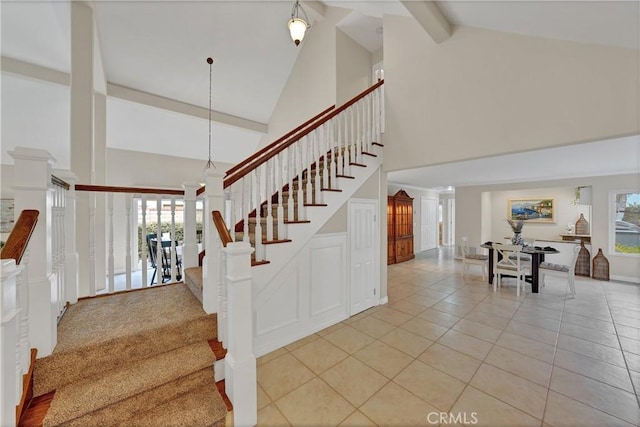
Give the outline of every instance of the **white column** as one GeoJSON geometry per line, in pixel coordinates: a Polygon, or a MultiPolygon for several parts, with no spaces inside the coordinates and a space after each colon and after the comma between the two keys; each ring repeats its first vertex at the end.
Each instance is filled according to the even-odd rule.
{"type": "Polygon", "coordinates": [[[184,269],[198,266],[198,249],[196,235],[197,226],[196,221],[196,192],[199,187],[199,184],[194,182],[185,182],[182,186],[184,190],[184,226],[184,237],[182,255],[182,264],[184,269]]]}
{"type": "Polygon", "coordinates": [[[250,258],[253,250],[247,242],[235,242],[227,245],[223,250],[226,254],[227,266],[227,273],[226,282],[228,299],[227,303],[228,311],[228,351],[226,357],[225,373],[226,391],[234,407],[234,425],[241,426],[252,426],[257,424],[256,360],[253,350],[253,319],[251,265],[250,258]]]}
{"type": "Polygon", "coordinates": [[[29,244],[30,260],[28,267],[28,293],[30,313],[29,318],[29,336],[32,346],[38,349],[39,355],[43,357],[52,353],[57,341],[57,304],[53,294],[56,281],[55,276],[52,272],[51,223],[51,210],[53,191],[50,187],[51,179],[51,170],[54,159],[48,152],[44,150],[17,147],[14,151],[9,152],[15,161],[14,172],[15,211],[19,213],[25,209],[34,209],[39,211],[38,220],[29,244]]]}
{"type": "Polygon", "coordinates": [[[66,198],[64,218],[65,224],[65,275],[64,273],[66,295],[64,296],[66,301],[72,304],[76,303],[78,299],[78,287],[79,283],[78,266],[78,253],[76,250],[76,202],[77,196],[75,190],[75,184],[77,181],[77,176],[70,171],[62,170],[55,170],[56,176],[68,183],[71,187],[66,192],[66,198]]]}
{"type": "Polygon", "coordinates": [[[0,322],[0,374],[3,378],[0,382],[0,426],[15,426],[16,407],[19,401],[22,390],[21,384],[22,376],[18,367],[17,352],[19,346],[18,341],[18,330],[19,312],[16,299],[16,276],[19,272],[20,268],[16,266],[14,259],[0,260],[1,287],[0,296],[1,317],[0,322]]]}
{"type": "Polygon", "coordinates": [[[217,232],[213,223],[211,211],[216,210],[223,212],[224,206],[224,199],[223,182],[224,172],[212,168],[204,170],[205,194],[205,209],[203,214],[205,243],[206,252],[203,264],[203,309],[208,314],[219,312],[217,311],[218,297],[217,280],[219,272],[219,250],[215,241],[217,232]]]}

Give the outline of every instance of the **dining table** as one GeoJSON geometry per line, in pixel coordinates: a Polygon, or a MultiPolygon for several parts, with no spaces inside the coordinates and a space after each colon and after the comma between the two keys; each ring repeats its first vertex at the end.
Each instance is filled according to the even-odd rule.
{"type": "MultiPolygon", "coordinates": [[[[545,255],[561,253],[557,249],[548,246],[546,247],[534,246],[530,245],[528,246],[524,246],[521,253],[531,255],[531,275],[527,275],[524,279],[532,285],[532,293],[539,293],[539,266],[545,259],[545,255]]],[[[494,277],[493,270],[494,266],[493,259],[493,251],[494,251],[492,242],[486,242],[480,246],[489,250],[488,269],[488,280],[489,284],[493,284],[494,277]]]]}

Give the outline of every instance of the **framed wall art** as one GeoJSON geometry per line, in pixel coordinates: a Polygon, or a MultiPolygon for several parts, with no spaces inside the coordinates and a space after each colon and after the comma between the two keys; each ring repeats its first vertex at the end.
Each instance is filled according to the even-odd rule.
{"type": "Polygon", "coordinates": [[[508,218],[512,220],[523,220],[529,222],[551,223],[555,223],[555,212],[554,199],[550,198],[531,198],[527,199],[508,199],[508,218]]]}

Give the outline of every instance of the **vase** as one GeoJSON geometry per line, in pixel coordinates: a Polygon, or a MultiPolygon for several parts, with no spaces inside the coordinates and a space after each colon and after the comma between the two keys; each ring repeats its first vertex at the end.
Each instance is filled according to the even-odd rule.
{"type": "Polygon", "coordinates": [[[578,235],[589,235],[590,233],[589,223],[585,218],[583,214],[581,212],[580,216],[575,225],[575,234],[578,235]]]}
{"type": "Polygon", "coordinates": [[[610,280],[609,275],[609,261],[604,255],[600,247],[597,254],[593,259],[592,278],[594,279],[608,281],[610,280]]]}
{"type": "Polygon", "coordinates": [[[574,274],[578,276],[590,277],[590,268],[591,264],[590,253],[585,246],[583,240],[580,243],[580,248],[576,262],[574,274]]]}
{"type": "Polygon", "coordinates": [[[523,245],[523,239],[520,232],[514,232],[514,236],[512,237],[511,241],[513,245],[523,245]]]}

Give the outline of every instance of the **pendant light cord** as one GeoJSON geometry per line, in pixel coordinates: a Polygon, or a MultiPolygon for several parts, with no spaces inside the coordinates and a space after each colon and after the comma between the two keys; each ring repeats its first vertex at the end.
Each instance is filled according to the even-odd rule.
{"type": "Polygon", "coordinates": [[[212,69],[213,59],[210,57],[206,59],[209,66],[209,123],[209,127],[208,132],[209,130],[208,141],[208,160],[205,169],[207,169],[211,167],[215,168],[215,164],[212,162],[211,155],[211,151],[212,133],[211,129],[212,125],[212,69]]]}

